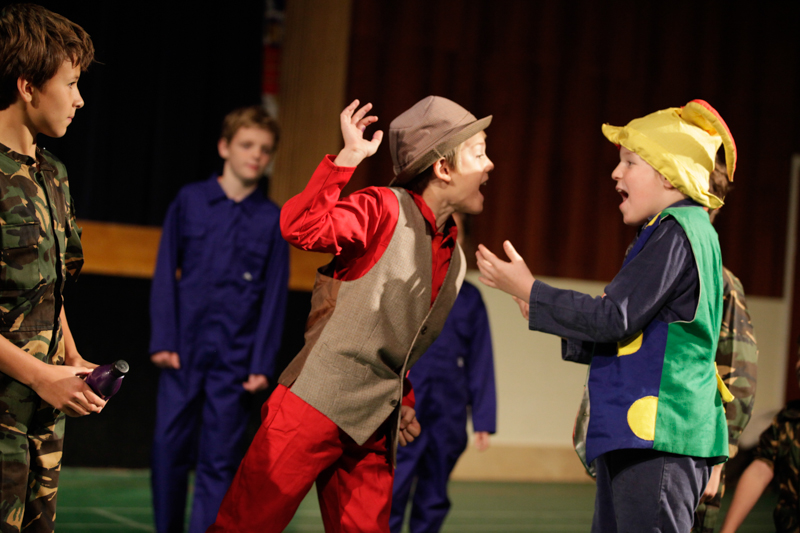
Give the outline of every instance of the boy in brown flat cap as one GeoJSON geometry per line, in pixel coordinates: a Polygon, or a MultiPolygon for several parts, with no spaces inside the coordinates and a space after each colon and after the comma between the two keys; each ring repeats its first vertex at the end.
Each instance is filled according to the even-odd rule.
{"type": "Polygon", "coordinates": [[[283,531],[315,481],[326,531],[388,532],[395,446],[411,442],[421,429],[414,417],[413,396],[405,373],[437,337],[458,293],[466,268],[452,212],[481,213],[484,199],[479,189],[494,166],[486,154],[485,130],[492,116],[479,119],[447,98],[428,96],[392,121],[389,132],[395,180],[402,188],[367,188],[340,200],[339,196],[358,163],[375,153],[383,138],[380,130],[368,141],[363,131],[378,119],[367,115],[372,106],[354,101],[339,115],[345,146],[338,155],[324,158],[304,191],[285,204],[281,216],[282,235],[297,248],[335,254],[332,262],[318,271],[306,333],[306,345],[281,376],[278,387],[262,411],[263,423],[238,471],[211,532],[283,531]]]}

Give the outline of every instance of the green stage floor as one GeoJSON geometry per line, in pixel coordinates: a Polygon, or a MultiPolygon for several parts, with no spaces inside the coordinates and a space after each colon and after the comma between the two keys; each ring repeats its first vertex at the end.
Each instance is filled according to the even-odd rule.
{"type": "MultiPolygon", "coordinates": [[[[590,530],[595,489],[593,484],[565,484],[452,482],[450,492],[453,508],[444,526],[443,532],[523,532],[584,533],[590,530]]],[[[57,532],[113,533],[153,531],[151,500],[149,484],[149,470],[135,470],[65,468],[62,473],[56,528],[57,532]]],[[[762,498],[739,531],[743,533],[762,533],[773,532],[771,513],[776,500],[775,495],[767,494],[762,498]]],[[[295,518],[286,532],[323,532],[314,490],[302,503],[295,518]]]]}

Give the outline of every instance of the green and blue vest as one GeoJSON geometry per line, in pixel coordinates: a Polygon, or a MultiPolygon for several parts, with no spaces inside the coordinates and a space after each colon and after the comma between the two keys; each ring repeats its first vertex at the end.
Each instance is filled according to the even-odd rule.
{"type": "Polygon", "coordinates": [[[645,227],[625,260],[625,265],[636,256],[662,221],[670,217],[678,222],[687,236],[694,256],[700,285],[696,312],[692,321],[666,323],[654,318],[642,331],[619,343],[616,354],[593,356],[589,372],[588,387],[591,410],[586,446],[586,459],[589,464],[597,457],[612,450],[633,448],[654,450],[696,457],[728,457],[727,427],[714,364],[720,328],[723,292],[721,255],[717,236],[705,211],[696,206],[666,208],[645,227]]]}

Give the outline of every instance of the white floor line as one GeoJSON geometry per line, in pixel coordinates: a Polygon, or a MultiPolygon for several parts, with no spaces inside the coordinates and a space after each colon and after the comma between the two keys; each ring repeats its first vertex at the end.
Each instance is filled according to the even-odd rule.
{"type": "Polygon", "coordinates": [[[149,525],[142,524],[111,512],[103,508],[92,507],[88,510],[96,514],[110,519],[137,530],[144,531],[153,532],[154,528],[149,525]]]}
{"type": "MultiPolygon", "coordinates": [[[[102,509],[111,512],[121,512],[127,514],[145,514],[152,513],[152,507],[148,506],[103,506],[102,509]]],[[[68,513],[83,512],[87,510],[87,507],[83,506],[63,506],[59,505],[57,509],[59,513],[68,513]]]]}

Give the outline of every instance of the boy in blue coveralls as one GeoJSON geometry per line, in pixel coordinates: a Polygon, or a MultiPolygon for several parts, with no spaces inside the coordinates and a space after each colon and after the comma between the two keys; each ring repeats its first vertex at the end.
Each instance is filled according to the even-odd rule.
{"type": "Polygon", "coordinates": [[[603,126],[603,134],[620,148],[620,162],[611,175],[623,200],[620,206],[625,224],[643,226],[618,275],[599,298],[548,286],[534,277],[508,240],[503,245],[511,261],[505,262],[480,245],[477,258],[483,281],[520,299],[531,329],[563,336],[564,359],[591,361],[588,382],[591,411],[586,448],[587,462],[595,461],[598,485],[592,532],[643,531],[688,532],[713,465],[728,458],[727,428],[721,399],[732,399],[714,367],[722,310],[722,269],[718,240],[704,208],[715,209],[723,202],[707,190],[717,151],[723,145],[731,180],[735,169],[736,147],[724,121],[708,103],[696,99],[683,107],[663,110],[635,120],[624,127],[603,126]]]}
{"type": "Polygon", "coordinates": [[[151,295],[152,334],[150,348],[152,361],[163,370],[160,377],[155,432],[152,453],[152,482],[156,529],[162,533],[183,531],[189,468],[197,465],[190,532],[204,532],[214,521],[215,516],[242,457],[245,432],[250,410],[249,395],[266,388],[275,370],[275,359],[281,341],[288,288],[288,246],[279,233],[279,208],[258,191],[258,184],[277,146],[279,134],[278,124],[258,106],[235,110],[226,116],[217,149],[225,162],[222,175],[183,187],[170,207],[165,220],[151,295]]]}
{"type": "Polygon", "coordinates": [[[468,409],[470,409],[477,449],[482,451],[489,447],[489,435],[496,431],[496,401],[493,356],[487,312],[479,290],[465,280],[440,335],[408,375],[414,386],[416,416],[421,426],[430,430],[423,431],[418,438],[404,447],[398,448],[393,490],[390,526],[392,533],[400,533],[412,485],[416,479],[410,521],[410,531],[439,532],[450,507],[447,491],[449,476],[467,444],[466,422],[468,409]]]}

